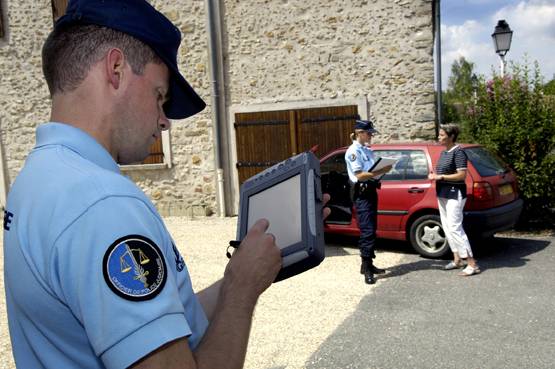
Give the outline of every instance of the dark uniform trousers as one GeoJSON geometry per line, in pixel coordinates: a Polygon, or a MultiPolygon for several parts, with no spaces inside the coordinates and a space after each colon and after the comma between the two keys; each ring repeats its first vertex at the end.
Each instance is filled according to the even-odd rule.
{"type": "Polygon", "coordinates": [[[357,220],[361,234],[358,242],[360,250],[360,254],[362,258],[375,258],[374,248],[376,239],[377,221],[377,207],[378,203],[377,190],[379,187],[379,182],[373,181],[366,182],[357,182],[354,186],[354,192],[353,196],[357,214],[357,220]]]}

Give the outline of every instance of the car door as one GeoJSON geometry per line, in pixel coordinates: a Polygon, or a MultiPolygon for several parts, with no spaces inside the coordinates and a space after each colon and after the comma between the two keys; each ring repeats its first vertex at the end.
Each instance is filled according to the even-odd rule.
{"type": "Polygon", "coordinates": [[[378,212],[379,216],[378,227],[378,232],[381,233],[381,237],[394,238],[401,238],[396,236],[395,233],[405,231],[400,229],[404,219],[411,213],[411,209],[418,206],[417,204],[423,200],[431,187],[431,182],[428,178],[429,168],[428,158],[424,149],[374,149],[375,155],[379,157],[391,157],[397,159],[391,171],[382,177],[381,182],[381,189],[378,190],[378,212]]]}
{"type": "Polygon", "coordinates": [[[322,192],[330,194],[331,198],[327,205],[332,210],[326,220],[326,224],[347,225],[351,224],[352,212],[352,202],[350,196],[350,185],[344,157],[346,150],[341,150],[334,153],[328,157],[322,160],[320,164],[322,188],[322,192]]]}

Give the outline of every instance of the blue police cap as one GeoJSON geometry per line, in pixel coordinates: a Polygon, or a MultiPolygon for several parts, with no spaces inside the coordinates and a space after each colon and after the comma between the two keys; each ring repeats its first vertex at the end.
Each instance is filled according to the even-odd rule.
{"type": "Polygon", "coordinates": [[[373,126],[373,122],[369,120],[356,120],[355,126],[354,128],[368,131],[368,132],[373,134],[378,132],[373,126]]]}
{"type": "Polygon", "coordinates": [[[164,111],[167,117],[173,119],[182,119],[193,115],[203,110],[206,105],[180,73],[177,64],[177,53],[181,40],[181,33],[166,17],[144,0],[70,0],[65,15],[58,19],[55,25],[56,28],[68,25],[79,24],[88,25],[92,24],[107,27],[131,35],[149,46],[167,66],[170,72],[169,93],[170,97],[164,106],[164,111]]]}

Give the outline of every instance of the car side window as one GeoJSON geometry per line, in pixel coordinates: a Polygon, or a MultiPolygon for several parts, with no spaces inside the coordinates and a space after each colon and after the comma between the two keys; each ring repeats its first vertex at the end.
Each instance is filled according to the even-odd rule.
{"type": "Polygon", "coordinates": [[[340,174],[347,174],[346,165],[344,157],[345,153],[341,153],[333,156],[321,163],[320,168],[321,173],[323,174],[325,173],[336,172],[340,174]]]}
{"type": "Polygon", "coordinates": [[[428,164],[426,154],[421,150],[376,150],[375,153],[377,157],[391,157],[398,160],[394,165],[391,171],[386,174],[382,177],[382,181],[426,179],[428,175],[428,164]]]}

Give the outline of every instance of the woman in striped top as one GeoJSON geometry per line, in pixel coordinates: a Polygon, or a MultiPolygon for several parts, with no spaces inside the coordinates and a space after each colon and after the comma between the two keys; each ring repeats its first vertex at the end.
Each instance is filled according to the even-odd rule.
{"type": "Polygon", "coordinates": [[[442,226],[454,257],[452,261],[447,264],[444,269],[450,270],[464,267],[463,259],[467,259],[467,265],[459,275],[464,276],[470,276],[481,272],[474,258],[468,238],[463,228],[463,210],[466,200],[466,188],[465,181],[467,170],[467,156],[460,146],[455,143],[459,133],[459,127],[453,124],[440,125],[438,139],[439,143],[445,145],[446,149],[441,155],[436,165],[435,173],[430,173],[429,178],[436,181],[436,190],[442,226]]]}

